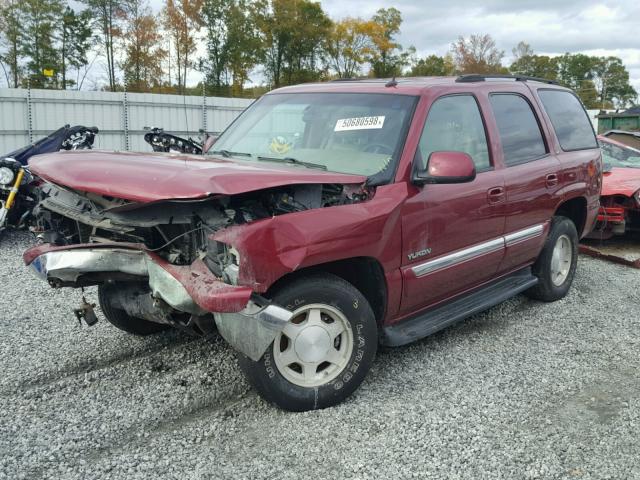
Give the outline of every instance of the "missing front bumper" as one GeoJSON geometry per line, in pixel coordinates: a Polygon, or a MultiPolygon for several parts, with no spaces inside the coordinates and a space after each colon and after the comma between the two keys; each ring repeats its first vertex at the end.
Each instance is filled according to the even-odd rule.
{"type": "Polygon", "coordinates": [[[42,245],[26,251],[23,256],[26,264],[30,266],[37,276],[55,286],[64,286],[77,287],[116,281],[124,275],[128,278],[148,282],[154,297],[162,300],[176,310],[199,315],[210,312],[234,313],[243,310],[248,304],[253,290],[249,287],[229,285],[218,279],[201,260],[197,260],[190,265],[181,266],[171,264],[152,252],[137,248],[116,247],[111,245],[101,246],[88,244],[66,247],[57,247],[50,245],[42,245]]]}
{"type": "Polygon", "coordinates": [[[25,263],[30,266],[37,276],[53,285],[84,286],[82,279],[99,273],[103,279],[112,274],[123,274],[148,282],[153,298],[161,300],[177,311],[199,316],[212,313],[221,335],[232,346],[255,361],[261,357],[269,345],[290,319],[292,315],[290,311],[275,305],[259,306],[251,300],[252,290],[247,287],[229,285],[217,279],[201,260],[197,260],[190,266],[178,266],[170,264],[151,252],[135,248],[99,247],[91,245],[63,248],[45,245],[36,247],[24,253],[25,263]]]}

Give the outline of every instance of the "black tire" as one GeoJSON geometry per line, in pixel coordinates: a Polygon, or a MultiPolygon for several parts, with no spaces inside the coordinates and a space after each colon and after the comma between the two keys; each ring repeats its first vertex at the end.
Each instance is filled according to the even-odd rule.
{"type": "Polygon", "coordinates": [[[538,284],[525,292],[528,297],[547,302],[552,302],[560,299],[566,296],[572,284],[575,274],[578,256],[578,236],[575,225],[571,220],[565,217],[557,216],[552,219],[551,228],[548,237],[542,250],[538,258],[533,267],[533,273],[539,280],[538,284]],[[571,262],[567,276],[561,284],[554,283],[552,276],[552,268],[553,252],[559,240],[563,236],[568,239],[571,246],[571,262]]]}
{"type": "Polygon", "coordinates": [[[168,325],[152,322],[140,318],[129,316],[124,310],[113,307],[110,301],[110,288],[101,284],[98,288],[98,298],[101,309],[104,315],[109,322],[116,327],[121,330],[131,334],[143,336],[160,332],[172,328],[168,325]]]}
{"type": "Polygon", "coordinates": [[[302,277],[280,289],[273,296],[273,301],[292,311],[300,309],[306,305],[317,304],[327,305],[339,311],[346,319],[351,328],[353,343],[352,352],[345,366],[338,375],[327,383],[313,387],[306,387],[295,384],[285,378],[280,371],[274,358],[274,346],[273,342],[259,361],[255,362],[242,354],[238,355],[240,367],[250,383],[264,399],[274,403],[283,409],[291,411],[305,411],[326,408],[340,403],[355,391],[361,384],[374,361],[378,343],[377,326],[374,313],[365,297],[354,286],[337,276],[325,273],[302,277]]]}

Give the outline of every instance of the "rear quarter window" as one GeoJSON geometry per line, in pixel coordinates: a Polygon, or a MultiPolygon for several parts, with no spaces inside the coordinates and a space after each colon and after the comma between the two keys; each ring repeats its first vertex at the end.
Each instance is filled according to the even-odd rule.
{"type": "Polygon", "coordinates": [[[586,112],[577,97],[571,92],[556,90],[539,90],[538,94],[545,110],[550,119],[561,146],[564,151],[580,150],[585,149],[597,148],[597,143],[593,128],[586,112]]]}

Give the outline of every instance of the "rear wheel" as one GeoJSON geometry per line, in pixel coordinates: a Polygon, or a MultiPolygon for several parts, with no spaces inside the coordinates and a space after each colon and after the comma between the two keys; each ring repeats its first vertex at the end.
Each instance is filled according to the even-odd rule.
{"type": "Polygon", "coordinates": [[[111,300],[112,292],[114,287],[110,286],[100,285],[98,288],[98,296],[100,307],[106,318],[110,323],[119,329],[132,334],[143,336],[163,331],[171,328],[169,325],[157,323],[128,315],[124,310],[114,307],[111,300]]]}
{"type": "Polygon", "coordinates": [[[275,339],[259,361],[255,362],[244,356],[239,357],[240,366],[250,382],[262,397],[286,410],[301,411],[324,408],[338,404],[356,390],[362,382],[374,360],[377,347],[377,328],[373,311],[364,296],[352,285],[337,276],[326,274],[318,274],[291,283],[274,295],[274,301],[294,312],[292,320],[275,339]]]}
{"type": "Polygon", "coordinates": [[[534,275],[538,277],[539,281],[537,285],[526,292],[529,297],[548,302],[556,301],[562,298],[568,293],[574,278],[577,264],[578,252],[578,235],[574,224],[569,218],[557,216],[553,218],[549,235],[542,250],[533,268],[534,275]]]}

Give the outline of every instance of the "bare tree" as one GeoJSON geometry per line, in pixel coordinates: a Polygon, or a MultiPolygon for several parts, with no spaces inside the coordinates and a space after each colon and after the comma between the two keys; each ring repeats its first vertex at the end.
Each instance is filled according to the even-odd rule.
{"type": "Polygon", "coordinates": [[[167,52],[161,48],[161,34],[159,30],[159,24],[153,15],[147,0],[125,0],[125,23],[124,48],[125,58],[121,65],[128,91],[144,92],[160,86],[162,77],[162,63],[167,52]]]}
{"type": "Polygon", "coordinates": [[[501,65],[501,61],[504,56],[504,52],[498,49],[494,40],[489,34],[483,35],[472,35],[467,38],[460,36],[456,42],[451,45],[451,52],[453,56],[455,65],[459,73],[465,74],[476,73],[480,74],[497,73],[503,73],[507,70],[501,65]]]}
{"type": "Polygon", "coordinates": [[[107,69],[109,85],[111,91],[115,91],[117,84],[117,80],[115,70],[115,40],[121,35],[120,22],[123,15],[123,2],[120,0],[82,0],[88,7],[93,14],[97,27],[100,32],[105,55],[107,62],[107,69]]]}
{"type": "Polygon", "coordinates": [[[520,41],[512,50],[513,60],[514,63],[518,61],[523,58],[533,56],[534,52],[530,45],[524,41],[520,41]]]}
{"type": "Polygon", "coordinates": [[[164,26],[171,39],[177,65],[177,74],[178,88],[180,93],[184,93],[186,86],[186,79],[188,71],[194,66],[193,55],[195,54],[198,35],[202,24],[201,15],[203,0],[166,0],[163,15],[164,26]]]}

